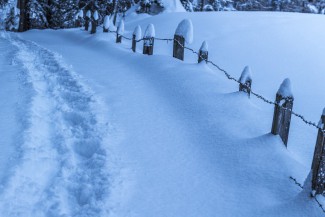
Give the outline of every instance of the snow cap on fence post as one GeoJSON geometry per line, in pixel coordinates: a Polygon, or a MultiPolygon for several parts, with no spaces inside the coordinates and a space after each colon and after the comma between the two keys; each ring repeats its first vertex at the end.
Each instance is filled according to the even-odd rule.
{"type": "Polygon", "coordinates": [[[240,84],[239,85],[239,91],[242,91],[248,93],[248,96],[250,96],[251,90],[252,79],[252,75],[251,70],[249,66],[246,66],[242,72],[242,73],[239,79],[240,84]]]}
{"type": "Polygon", "coordinates": [[[184,60],[184,52],[185,42],[189,44],[192,43],[193,39],[193,26],[191,20],[187,19],[183,19],[179,24],[176,30],[174,35],[173,52],[173,57],[182,60],[184,60]]]}
{"type": "Polygon", "coordinates": [[[84,13],[83,10],[80,10],[78,14],[78,17],[83,18],[84,17],[84,13]]]}
{"type": "Polygon", "coordinates": [[[311,190],[312,190],[311,194],[312,196],[316,196],[318,194],[324,194],[325,192],[325,173],[324,175],[325,167],[325,135],[323,131],[325,130],[325,109],[324,107],[318,126],[319,127],[315,146],[312,164],[311,171],[312,169],[311,190]]]}
{"type": "Polygon", "coordinates": [[[77,15],[76,18],[76,27],[82,27],[84,18],[83,10],[80,10],[77,15]]]}
{"type": "Polygon", "coordinates": [[[135,29],[132,36],[132,51],[135,52],[136,52],[136,45],[137,41],[141,39],[142,35],[142,31],[140,26],[138,25],[135,29]]]}
{"type": "Polygon", "coordinates": [[[203,41],[203,42],[200,48],[198,56],[198,63],[202,62],[203,60],[207,61],[208,59],[208,45],[206,41],[203,41]]]}
{"type": "Polygon", "coordinates": [[[182,36],[185,40],[186,43],[191,44],[193,41],[193,25],[191,20],[189,19],[183,19],[179,24],[175,32],[175,35],[182,36]]]}
{"type": "Polygon", "coordinates": [[[124,34],[124,22],[125,21],[121,20],[117,29],[116,36],[116,43],[121,43],[123,34],[124,34]]]}
{"type": "Polygon", "coordinates": [[[286,147],[287,147],[291,118],[292,111],[294,98],[291,89],[291,83],[290,81],[287,77],[282,83],[280,86],[279,90],[277,91],[276,96],[272,126],[271,133],[275,135],[280,135],[281,138],[286,147]]]}
{"type": "Polygon", "coordinates": [[[108,15],[107,14],[104,18],[103,28],[103,32],[108,32],[108,31],[110,24],[110,19],[108,15]]]}
{"type": "Polygon", "coordinates": [[[288,78],[284,79],[284,80],[280,86],[279,90],[278,88],[277,94],[281,95],[283,98],[287,98],[289,97],[294,98],[292,92],[291,87],[291,83],[289,78],[288,78]]]}
{"type": "Polygon", "coordinates": [[[155,34],[155,29],[153,24],[149,24],[146,29],[143,40],[144,40],[143,47],[143,54],[153,55],[154,40],[155,34]]]}

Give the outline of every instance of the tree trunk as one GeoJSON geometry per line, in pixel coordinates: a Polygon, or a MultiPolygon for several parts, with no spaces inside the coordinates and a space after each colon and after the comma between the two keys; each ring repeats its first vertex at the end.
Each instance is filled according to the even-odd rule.
{"type": "Polygon", "coordinates": [[[21,32],[27,31],[29,28],[29,15],[27,7],[28,0],[18,0],[17,5],[17,6],[20,10],[19,25],[18,31],[21,32]]]}

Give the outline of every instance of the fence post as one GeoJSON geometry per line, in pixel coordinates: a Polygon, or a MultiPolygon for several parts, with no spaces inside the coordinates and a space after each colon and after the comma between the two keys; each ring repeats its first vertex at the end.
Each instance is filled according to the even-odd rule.
{"type": "Polygon", "coordinates": [[[85,22],[85,30],[88,31],[89,29],[89,24],[91,16],[91,12],[89,9],[86,13],[85,22]]]}
{"type": "Polygon", "coordinates": [[[202,62],[203,60],[207,61],[208,59],[208,45],[206,41],[204,41],[201,46],[199,51],[198,58],[198,63],[202,62]]]}
{"type": "Polygon", "coordinates": [[[252,81],[252,77],[250,67],[248,66],[246,66],[242,72],[242,73],[239,79],[240,84],[239,85],[239,91],[242,91],[247,93],[249,97],[250,97],[252,81]]]}
{"type": "Polygon", "coordinates": [[[121,20],[117,29],[116,36],[116,43],[120,43],[122,42],[122,38],[124,31],[124,22],[125,21],[121,20]]]}
{"type": "Polygon", "coordinates": [[[136,52],[136,45],[137,41],[141,39],[142,31],[141,32],[141,27],[138,25],[135,29],[132,36],[132,51],[135,52],[136,52]]]}
{"type": "Polygon", "coordinates": [[[276,95],[276,101],[275,99],[276,104],[274,108],[274,113],[272,127],[271,133],[275,135],[280,135],[281,138],[286,147],[287,147],[288,138],[291,119],[291,113],[293,105],[294,98],[292,93],[291,90],[291,84],[289,79],[288,78],[283,81],[276,95]]]}
{"type": "Polygon", "coordinates": [[[317,194],[324,194],[325,192],[325,140],[325,136],[323,131],[321,130],[325,130],[325,109],[324,109],[318,126],[322,129],[318,129],[318,133],[315,147],[311,171],[312,169],[312,194],[313,196],[317,194]]]}
{"type": "Polygon", "coordinates": [[[103,28],[103,32],[106,33],[108,32],[110,23],[110,19],[108,15],[107,14],[104,18],[103,28]]]}
{"type": "Polygon", "coordinates": [[[97,29],[97,23],[99,16],[98,18],[98,14],[97,10],[96,10],[93,15],[92,19],[91,20],[92,24],[91,26],[91,30],[90,34],[95,34],[97,29]]]}
{"type": "Polygon", "coordinates": [[[185,40],[183,36],[178,35],[174,35],[173,52],[173,57],[181,60],[184,60],[184,52],[185,40]]]}
{"type": "Polygon", "coordinates": [[[154,40],[155,34],[155,29],[153,24],[149,24],[145,32],[143,40],[144,40],[143,47],[143,54],[152,55],[153,55],[154,40]]]}
{"type": "Polygon", "coordinates": [[[183,19],[179,24],[176,30],[174,35],[173,50],[173,57],[179,59],[183,61],[184,59],[184,52],[185,42],[190,43],[192,42],[193,38],[193,26],[191,20],[187,19],[183,19]]]}

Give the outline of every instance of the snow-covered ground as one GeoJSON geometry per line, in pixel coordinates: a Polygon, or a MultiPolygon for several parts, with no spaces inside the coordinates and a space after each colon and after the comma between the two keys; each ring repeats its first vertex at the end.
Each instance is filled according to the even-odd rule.
{"type": "MultiPolygon", "coordinates": [[[[80,29],[66,30],[34,30],[21,34],[1,33],[0,44],[1,77],[0,82],[1,120],[0,127],[2,131],[0,161],[0,211],[2,216],[205,216],[309,216],[324,216],[318,204],[289,179],[290,175],[303,183],[309,172],[316,138],[316,130],[293,117],[287,150],[279,137],[270,135],[273,107],[243,93],[239,93],[237,84],[226,79],[223,73],[205,63],[197,64],[197,57],[186,51],[184,62],[172,58],[172,44],[165,41],[155,41],[154,56],[141,55],[141,43],[138,44],[138,53],[131,53],[131,42],[123,40],[123,44],[115,44],[115,35],[101,32],[99,27],[99,34],[92,35],[80,29]]],[[[281,82],[288,76],[291,80],[295,97],[294,110],[305,115],[307,119],[317,122],[324,106],[325,93],[322,89],[325,76],[322,71],[325,67],[323,57],[325,31],[322,27],[325,17],[316,15],[277,13],[232,13],[171,13],[143,19],[127,18],[125,22],[125,35],[130,36],[138,24],[144,31],[149,22],[155,25],[157,38],[172,38],[178,23],[185,18],[192,19],[194,30],[194,40],[190,47],[198,50],[205,39],[209,45],[209,58],[238,78],[247,64],[252,70],[253,90],[273,100],[281,82]]]]}

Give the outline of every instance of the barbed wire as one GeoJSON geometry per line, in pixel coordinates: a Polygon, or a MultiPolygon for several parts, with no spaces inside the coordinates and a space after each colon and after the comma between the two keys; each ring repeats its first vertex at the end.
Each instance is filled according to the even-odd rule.
{"type": "MultiPolygon", "coordinates": [[[[323,212],[324,214],[325,212],[324,205],[321,203],[320,202],[317,198],[316,196],[312,196],[312,197],[316,202],[323,212]]],[[[294,183],[302,189],[304,189],[302,184],[299,183],[296,179],[291,176],[289,178],[294,181],[294,183]]]]}
{"type": "MultiPolygon", "coordinates": [[[[152,37],[144,37],[140,39],[134,41],[139,42],[152,39],[162,41],[166,41],[168,42],[173,41],[183,48],[191,52],[201,58],[207,63],[210,64],[216,68],[220,71],[224,73],[228,80],[231,80],[236,82],[236,83],[244,85],[250,92],[251,94],[252,95],[268,104],[281,107],[283,109],[287,111],[291,112],[291,114],[303,121],[306,125],[312,126],[324,133],[325,133],[325,129],[324,129],[319,126],[314,122],[308,120],[302,115],[296,112],[291,109],[283,107],[283,106],[276,102],[270,100],[260,94],[259,94],[252,90],[253,89],[245,84],[242,84],[239,80],[234,77],[228,72],[217,64],[210,60],[208,60],[198,52],[191,48],[186,46],[182,43],[176,39],[152,37]]],[[[119,35],[123,38],[127,40],[133,40],[133,38],[130,38],[123,35],[119,35]]],[[[117,34],[117,31],[114,31],[108,30],[108,32],[117,34]]],[[[285,101],[288,98],[284,98],[285,101]]]]}

